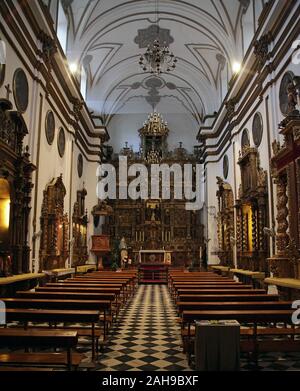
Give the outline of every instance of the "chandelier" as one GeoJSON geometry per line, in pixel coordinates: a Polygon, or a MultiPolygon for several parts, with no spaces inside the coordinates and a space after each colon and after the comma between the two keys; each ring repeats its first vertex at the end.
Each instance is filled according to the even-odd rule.
{"type": "Polygon", "coordinates": [[[159,34],[159,28],[158,5],[158,0],[156,0],[156,17],[157,35],[157,39],[153,43],[148,45],[146,52],[140,56],[139,64],[144,72],[149,72],[158,76],[163,73],[168,73],[172,71],[176,68],[177,59],[176,58],[167,45],[165,41],[162,46],[158,38],[159,34]]]}
{"type": "Polygon", "coordinates": [[[161,114],[155,111],[149,115],[147,121],[144,122],[143,127],[140,131],[140,134],[146,136],[165,136],[167,135],[169,131],[167,126],[168,124],[163,118],[161,114]]]}

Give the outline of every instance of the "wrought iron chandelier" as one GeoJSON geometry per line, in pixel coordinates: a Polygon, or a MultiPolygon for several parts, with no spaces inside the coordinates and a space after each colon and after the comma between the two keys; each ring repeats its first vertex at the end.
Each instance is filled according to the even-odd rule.
{"type": "Polygon", "coordinates": [[[146,52],[140,56],[139,64],[144,72],[149,72],[158,76],[163,73],[168,73],[172,71],[176,68],[177,59],[165,42],[162,46],[159,40],[159,23],[158,0],[156,0],[156,17],[157,35],[157,39],[153,43],[148,45],[146,52]]]}

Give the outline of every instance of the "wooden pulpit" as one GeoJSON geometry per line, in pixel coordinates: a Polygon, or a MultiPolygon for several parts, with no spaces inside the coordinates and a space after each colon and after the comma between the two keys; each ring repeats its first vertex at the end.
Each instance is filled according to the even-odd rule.
{"type": "Polygon", "coordinates": [[[93,235],[92,238],[92,245],[91,252],[92,252],[96,255],[97,259],[98,270],[102,270],[103,268],[103,256],[111,252],[110,246],[109,235],[93,235]]]}

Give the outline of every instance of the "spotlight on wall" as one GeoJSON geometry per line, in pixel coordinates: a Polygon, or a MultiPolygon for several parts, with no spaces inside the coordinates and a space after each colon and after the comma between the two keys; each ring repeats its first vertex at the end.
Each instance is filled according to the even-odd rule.
{"type": "Polygon", "coordinates": [[[234,63],[233,61],[232,68],[233,73],[237,74],[238,73],[240,72],[241,68],[241,63],[235,61],[234,63]]]}
{"type": "Polygon", "coordinates": [[[69,68],[72,74],[75,74],[78,70],[78,64],[76,63],[70,63],[69,66],[69,68]]]}

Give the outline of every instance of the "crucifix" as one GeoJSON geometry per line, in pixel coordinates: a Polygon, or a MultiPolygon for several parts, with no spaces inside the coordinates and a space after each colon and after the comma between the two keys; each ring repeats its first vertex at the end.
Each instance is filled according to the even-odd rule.
{"type": "Polygon", "coordinates": [[[5,85],[5,88],[7,92],[6,95],[6,99],[9,100],[11,92],[12,93],[13,92],[10,88],[10,84],[6,84],[8,85],[5,85]]]}

